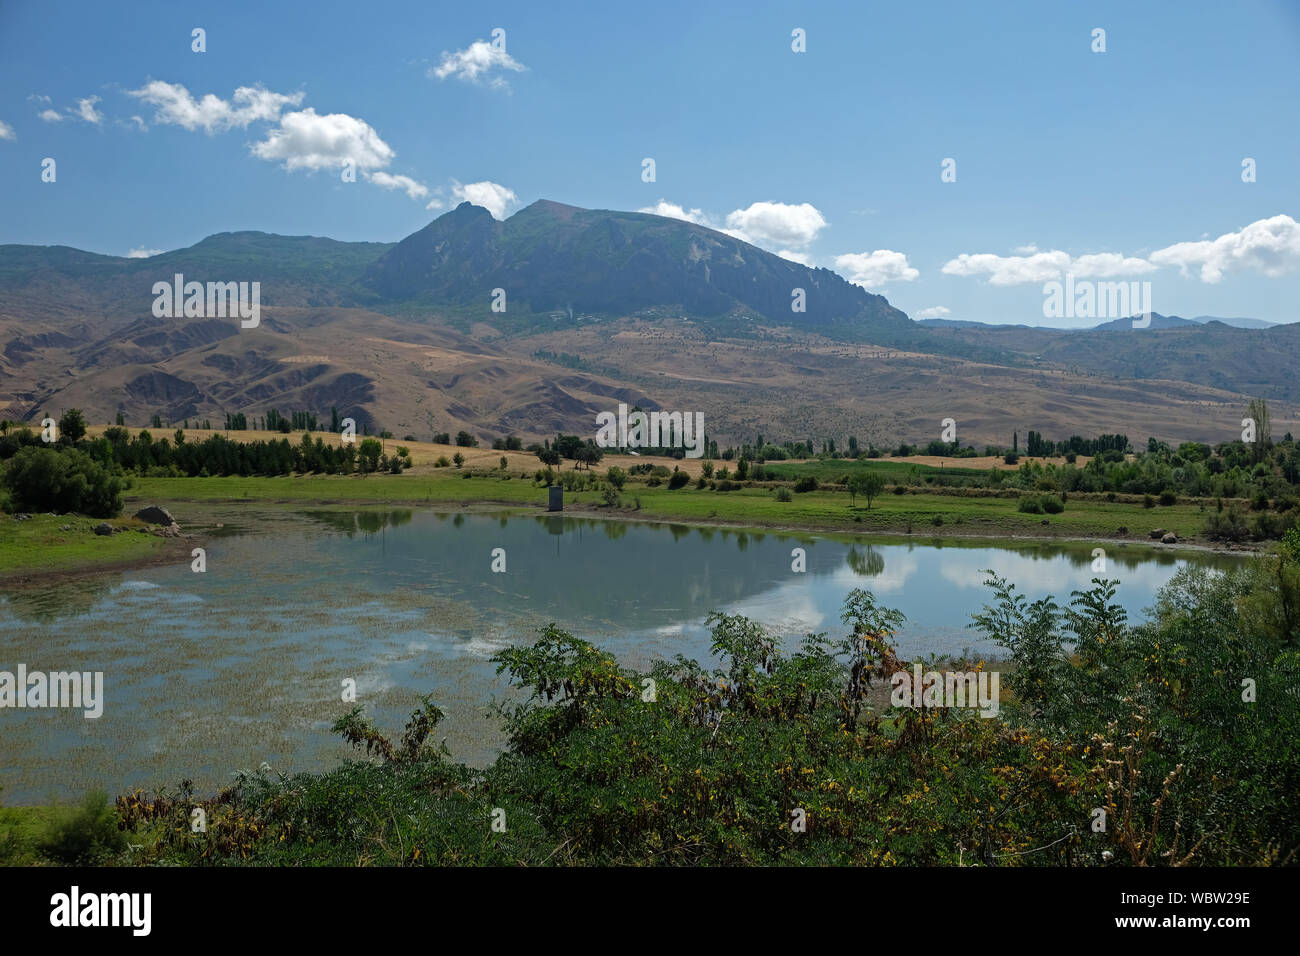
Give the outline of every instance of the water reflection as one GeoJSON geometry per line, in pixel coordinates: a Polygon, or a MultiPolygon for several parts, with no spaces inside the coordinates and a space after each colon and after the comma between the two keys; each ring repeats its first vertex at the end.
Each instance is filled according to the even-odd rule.
{"type": "MultiPolygon", "coordinates": [[[[37,710],[0,712],[0,780],[6,802],[23,803],[76,794],[87,786],[155,786],[192,775],[200,789],[217,787],[237,768],[269,763],[289,770],[325,766],[348,753],[326,730],[343,711],[338,682],[353,677],[363,705],[381,727],[399,729],[421,694],[432,692],[449,717],[441,729],[458,759],[489,761],[500,742],[499,728],[484,710],[505,688],[488,657],[553,621],[637,666],[680,653],[706,661],[710,651],[704,619],[713,610],[749,615],[792,642],[810,631],[838,631],[843,598],[853,587],[865,587],[908,617],[897,639],[904,656],[982,650],[966,623],[990,596],[982,584],[988,567],[1012,580],[1031,601],[1050,593],[1063,600],[1094,578],[1092,544],[847,537],[643,523],[566,515],[504,515],[410,509],[260,511],[233,507],[219,518],[228,533],[208,539],[208,572],[196,575],[186,562],[0,595],[0,665],[105,671],[105,714],[97,722],[37,710]],[[492,553],[500,547],[508,553],[507,573],[492,573],[492,553]],[[806,550],[806,572],[793,570],[791,550],[806,550]]],[[[1107,577],[1122,579],[1117,599],[1137,620],[1156,592],[1185,561],[1225,567],[1245,559],[1109,546],[1107,577]]]]}

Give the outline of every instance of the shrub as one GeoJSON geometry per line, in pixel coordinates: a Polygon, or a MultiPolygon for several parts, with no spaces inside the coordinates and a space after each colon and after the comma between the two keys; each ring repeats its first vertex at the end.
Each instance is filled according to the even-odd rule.
{"type": "Polygon", "coordinates": [[[46,823],[36,840],[36,851],[50,860],[67,865],[86,865],[95,863],[123,847],[125,838],[118,826],[116,814],[103,791],[95,791],[88,794],[79,806],[58,808],[46,823]]]}
{"type": "Polygon", "coordinates": [[[793,490],[797,493],[803,493],[816,490],[818,486],[817,480],[814,476],[808,475],[798,479],[794,486],[793,490]]]}
{"type": "Polygon", "coordinates": [[[728,480],[722,480],[716,483],[716,490],[720,492],[727,492],[739,489],[744,486],[740,483],[728,480]]]}
{"type": "Polygon", "coordinates": [[[434,468],[444,468],[450,466],[450,462],[446,456],[443,455],[438,457],[434,464],[434,468]]]}
{"type": "Polygon", "coordinates": [[[1208,515],[1204,530],[1206,537],[1215,540],[1234,542],[1245,541],[1249,534],[1246,522],[1240,508],[1234,504],[1226,512],[1213,512],[1208,515]]]}
{"type": "Polygon", "coordinates": [[[1177,495],[1172,489],[1166,489],[1161,491],[1157,502],[1162,506],[1171,506],[1177,503],[1177,495]]]}
{"type": "Polygon", "coordinates": [[[1036,514],[1043,514],[1044,510],[1040,498],[1028,496],[1020,497],[1018,504],[1018,511],[1023,513],[1036,514]]]}
{"type": "Polygon", "coordinates": [[[0,475],[0,484],[8,491],[12,508],[19,511],[44,512],[74,512],[101,518],[114,517],[122,511],[122,481],[83,452],[70,448],[58,451],[48,448],[26,447],[19,450],[9,461],[0,475]]]}
{"type": "Polygon", "coordinates": [[[1143,501],[1143,507],[1146,509],[1152,509],[1155,505],[1155,499],[1149,494],[1145,494],[1143,501]]]}
{"type": "Polygon", "coordinates": [[[1009,452],[1004,455],[1004,464],[1013,465],[1017,464],[1019,460],[1019,454],[1009,452]]]}
{"type": "Polygon", "coordinates": [[[676,490],[681,488],[690,482],[690,476],[685,472],[677,471],[672,474],[669,480],[668,485],[669,490],[676,490]]]}
{"type": "Polygon", "coordinates": [[[776,501],[781,502],[791,502],[793,497],[789,488],[783,486],[776,489],[774,495],[776,501]]]}
{"type": "Polygon", "coordinates": [[[1040,500],[1043,512],[1050,514],[1058,514],[1064,511],[1065,506],[1061,499],[1054,495],[1044,495],[1040,500]]]}

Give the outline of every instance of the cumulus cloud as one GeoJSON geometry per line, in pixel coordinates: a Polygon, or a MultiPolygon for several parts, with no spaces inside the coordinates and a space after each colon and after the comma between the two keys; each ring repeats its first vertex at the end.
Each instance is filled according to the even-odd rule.
{"type": "Polygon", "coordinates": [[[159,249],[138,248],[132,248],[128,253],[127,257],[134,259],[147,258],[161,254],[166,250],[159,249]]]}
{"type": "Polygon", "coordinates": [[[856,253],[837,256],[834,261],[835,267],[851,282],[867,288],[878,287],[892,281],[914,281],[919,275],[919,271],[910,265],[904,253],[887,250],[877,250],[869,253],[856,253]]]}
{"type": "Polygon", "coordinates": [[[660,199],[654,206],[644,207],[636,210],[640,213],[649,214],[686,221],[696,224],[710,226],[709,220],[702,210],[697,208],[686,210],[683,206],[660,199]]]}
{"type": "Polygon", "coordinates": [[[821,212],[809,203],[794,205],[776,202],[757,202],[744,209],[736,209],[725,218],[728,233],[756,245],[771,245],[796,248],[809,245],[828,224],[821,212]]]}
{"type": "Polygon", "coordinates": [[[508,55],[505,49],[483,40],[477,40],[465,49],[454,52],[443,52],[440,63],[428,71],[428,76],[443,80],[450,77],[499,89],[508,88],[508,84],[504,77],[495,74],[499,71],[506,70],[517,72],[526,71],[526,67],[508,55]]]}
{"type": "Polygon", "coordinates": [[[74,116],[94,125],[100,125],[104,118],[103,114],[95,109],[95,104],[100,101],[100,97],[96,96],[79,99],[76,109],[71,111],[74,116]]]}
{"type": "Polygon", "coordinates": [[[430,194],[427,186],[407,176],[390,174],[381,171],[366,174],[366,179],[384,189],[403,189],[411,199],[420,199],[430,194]]]}
{"type": "Polygon", "coordinates": [[[13,140],[17,138],[11,126],[0,120],[0,139],[7,140],[13,140]]]}
{"type": "Polygon", "coordinates": [[[951,310],[942,306],[936,306],[923,309],[916,313],[916,318],[921,319],[941,318],[946,317],[951,314],[951,310]]]}
{"type": "Polygon", "coordinates": [[[1282,214],[1253,222],[1237,231],[1223,234],[1217,238],[1177,243],[1155,251],[1146,258],[1126,256],[1118,253],[1085,254],[1076,258],[1061,250],[1039,251],[1032,245],[1015,250],[1022,255],[1002,256],[987,253],[959,255],[942,266],[942,274],[958,276],[987,276],[990,285],[1005,286],[1042,283],[1060,279],[1069,273],[1080,279],[1125,278],[1149,274],[1161,267],[1177,267],[1183,276],[1198,275],[1201,281],[1210,284],[1219,283],[1229,272],[1255,272],[1274,279],[1300,269],[1300,225],[1290,216],[1282,214]]]}
{"type": "Polygon", "coordinates": [[[48,123],[56,123],[62,121],[63,115],[51,108],[47,108],[38,114],[39,118],[48,123]]]}
{"type": "Polygon", "coordinates": [[[154,123],[176,125],[191,131],[201,129],[209,135],[233,128],[245,128],[254,121],[276,121],[286,107],[301,105],[303,92],[292,94],[275,93],[259,86],[237,88],[229,102],[210,93],[197,100],[183,85],[156,80],[127,93],[155,107],[154,123]]]}
{"type": "Polygon", "coordinates": [[[1228,272],[1255,271],[1271,278],[1279,277],[1300,268],[1300,224],[1285,214],[1254,222],[1235,232],[1226,233],[1213,240],[1178,243],[1153,252],[1150,261],[1161,266],[1177,266],[1183,275],[1189,275],[1191,269],[1196,268],[1203,283],[1218,284],[1228,272]]]}
{"type": "Polygon", "coordinates": [[[457,202],[466,201],[485,208],[497,219],[503,219],[508,208],[517,203],[517,196],[511,189],[489,181],[466,184],[453,181],[452,194],[457,202]]]}
{"type": "Polygon", "coordinates": [[[806,266],[812,266],[812,260],[810,256],[804,253],[783,249],[776,252],[778,257],[806,266]]]}
{"type": "Polygon", "coordinates": [[[287,113],[280,117],[279,125],[268,133],[266,139],[253,145],[250,150],[257,157],[271,161],[281,160],[286,170],[340,168],[351,162],[359,171],[376,170],[388,165],[396,154],[365,121],[346,114],[318,115],[312,107],[301,111],[287,113]]]}
{"type": "Polygon", "coordinates": [[[446,205],[445,201],[435,196],[427,204],[425,208],[428,210],[438,210],[443,209],[446,205]]]}

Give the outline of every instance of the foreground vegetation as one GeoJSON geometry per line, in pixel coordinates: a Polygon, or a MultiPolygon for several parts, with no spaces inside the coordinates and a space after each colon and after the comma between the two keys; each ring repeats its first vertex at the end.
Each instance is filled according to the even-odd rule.
{"type": "MultiPolygon", "coordinates": [[[[1159,595],[1150,622],[1132,626],[1115,600],[1115,582],[1096,580],[1062,607],[1050,598],[1031,603],[990,572],[992,600],[972,625],[1008,654],[1000,714],[983,718],[957,706],[891,707],[879,689],[909,668],[890,643],[901,617],[860,589],[846,596],[842,635],[812,634],[785,644],[742,616],[712,614],[714,666],[677,657],[639,673],[552,624],[535,643],[499,654],[499,670],[530,697],[498,709],[510,737],[506,751],[486,770],[468,769],[432,743],[442,713],[428,697],[397,740],[382,735],[358,708],[341,714],[333,729],[366,755],[322,774],[239,773],[233,787],[205,798],[183,783],[174,791],[88,797],[80,806],[0,815],[0,857],[11,862],[87,862],[162,865],[650,864],[1103,865],[1262,865],[1295,863],[1300,849],[1300,535],[1292,530],[1267,558],[1228,573],[1184,568],[1159,595]]],[[[926,670],[981,671],[983,662],[929,660],[926,670]]]]}

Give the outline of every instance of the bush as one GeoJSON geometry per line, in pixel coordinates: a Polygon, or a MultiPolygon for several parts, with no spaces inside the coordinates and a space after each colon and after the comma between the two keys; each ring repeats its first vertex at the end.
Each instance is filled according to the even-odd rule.
{"type": "Polygon", "coordinates": [[[690,482],[690,477],[686,472],[677,471],[672,474],[669,480],[668,485],[669,490],[676,490],[682,488],[690,482]]]}
{"type": "Polygon", "coordinates": [[[1044,495],[1040,500],[1043,512],[1050,514],[1058,514],[1064,511],[1065,506],[1061,499],[1053,495],[1044,495]]]}
{"type": "Polygon", "coordinates": [[[79,806],[58,808],[44,826],[36,841],[37,852],[54,862],[70,865],[87,865],[95,863],[123,848],[125,837],[119,829],[116,814],[103,791],[94,791],[87,795],[79,806]]]}
{"type": "Polygon", "coordinates": [[[1019,456],[1018,454],[1010,452],[1004,455],[1004,463],[1008,465],[1013,465],[1017,464],[1019,460],[1019,456]]]}
{"type": "Polygon", "coordinates": [[[1246,541],[1249,533],[1245,519],[1238,505],[1232,505],[1226,512],[1213,512],[1208,515],[1204,530],[1206,537],[1215,540],[1234,542],[1246,541]]]}
{"type": "Polygon", "coordinates": [[[808,475],[799,479],[795,484],[793,490],[797,493],[803,493],[813,491],[817,489],[818,483],[815,477],[808,475]]]}
{"type": "Polygon", "coordinates": [[[449,467],[451,463],[445,455],[443,455],[438,457],[434,464],[434,468],[442,468],[449,467]]]}
{"type": "Polygon", "coordinates": [[[1036,514],[1043,514],[1044,510],[1040,498],[1036,497],[1026,496],[1019,499],[1018,506],[1018,511],[1023,513],[1036,514]]]}
{"type": "Polygon", "coordinates": [[[774,496],[776,501],[781,502],[791,502],[793,497],[788,487],[783,486],[776,489],[774,496]]]}
{"type": "Polygon", "coordinates": [[[101,518],[115,517],[122,511],[121,480],[83,452],[72,448],[58,451],[48,448],[26,447],[18,451],[5,467],[0,482],[9,493],[11,507],[18,511],[45,512],[73,512],[101,518]]]}
{"type": "Polygon", "coordinates": [[[744,486],[740,483],[728,480],[722,480],[716,483],[716,490],[720,492],[727,492],[739,489],[744,486]]]}
{"type": "Polygon", "coordinates": [[[1172,489],[1166,489],[1161,491],[1157,502],[1162,506],[1171,506],[1177,504],[1177,495],[1172,489]]]}
{"type": "Polygon", "coordinates": [[[1143,501],[1143,507],[1146,509],[1152,509],[1155,505],[1155,499],[1149,494],[1145,494],[1143,501]]]}

